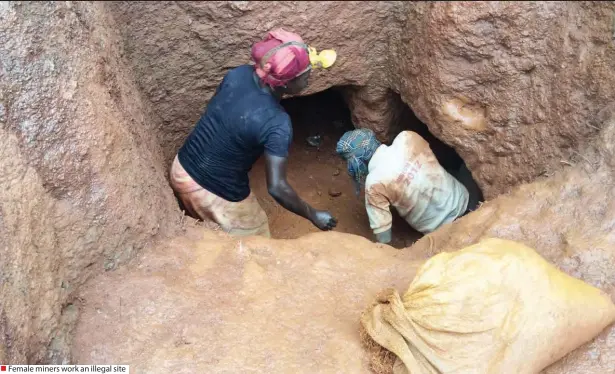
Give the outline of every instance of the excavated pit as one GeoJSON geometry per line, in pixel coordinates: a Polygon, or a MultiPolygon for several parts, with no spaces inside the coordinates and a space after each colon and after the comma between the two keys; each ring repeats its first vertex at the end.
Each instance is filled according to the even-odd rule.
{"type": "MultiPolygon", "coordinates": [[[[82,312],[70,354],[74,361],[95,364],[127,359],[139,372],[156,373],[182,371],[191,372],[231,372],[239,368],[251,367],[258,372],[338,372],[369,373],[371,362],[362,345],[358,327],[360,313],[379,291],[390,286],[403,289],[425,258],[424,252],[408,252],[373,243],[362,195],[357,197],[343,160],[335,153],[335,145],[343,133],[354,128],[342,94],[335,87],[313,95],[286,99],[282,103],[293,121],[294,138],[289,157],[288,178],[301,197],[317,208],[330,210],[340,223],[333,233],[322,233],[308,221],[280,207],[267,193],[263,157],[257,162],[250,174],[251,187],[268,215],[273,241],[258,237],[233,239],[222,233],[202,232],[192,219],[185,223],[185,234],[138,257],[126,267],[97,277],[79,291],[82,312]],[[321,137],[318,144],[308,142],[308,137],[321,137]],[[340,233],[362,236],[368,240],[340,233]]],[[[418,132],[428,140],[446,169],[457,170],[463,162],[454,150],[436,139],[408,108],[400,117],[397,127],[418,132]]],[[[394,212],[394,247],[401,249],[414,244],[422,235],[414,230],[394,212]]]]}
{"type": "MultiPolygon", "coordinates": [[[[344,132],[354,129],[350,112],[343,97],[344,87],[335,87],[319,93],[306,96],[284,99],[282,104],[291,116],[294,135],[289,157],[288,170],[288,180],[301,197],[318,209],[329,210],[339,221],[336,231],[362,236],[370,240],[374,240],[366,212],[363,192],[359,197],[355,194],[353,184],[346,170],[346,162],[335,153],[336,144],[344,132]],[[310,144],[308,138],[320,137],[319,145],[310,144]]],[[[280,239],[294,239],[306,234],[320,231],[308,221],[284,209],[267,192],[263,157],[255,165],[250,175],[251,186],[268,216],[272,237],[280,239]]],[[[416,131],[427,140],[442,166],[456,177],[463,161],[454,149],[441,141],[430,132],[425,124],[420,121],[408,107],[404,107],[395,123],[389,125],[395,129],[416,131]]],[[[411,245],[423,235],[413,229],[392,208],[394,237],[391,246],[401,249],[411,245]]],[[[479,189],[469,175],[470,186],[479,189]]]]}
{"type": "MultiPolygon", "coordinates": [[[[338,2],[285,2],[278,8],[264,2],[129,2],[95,3],[69,2],[29,3],[7,2],[0,5],[0,253],[0,363],[129,363],[139,372],[237,372],[239,368],[259,372],[369,372],[367,353],[360,347],[358,316],[380,290],[392,286],[403,292],[423,259],[492,237],[515,240],[532,247],[562,270],[615,296],[614,180],[615,140],[615,50],[612,40],[613,2],[478,2],[467,6],[456,3],[338,2]],[[296,122],[289,179],[312,204],[344,217],[335,233],[322,233],[274,204],[265,191],[261,162],[252,171],[253,186],[270,218],[275,239],[251,238],[241,242],[207,230],[180,215],[165,177],[171,158],[195,122],[227,68],[249,62],[249,46],[274,25],[299,31],[319,49],[335,47],[340,58],[332,70],[315,72],[310,94],[334,87],[360,87],[349,106],[361,126],[377,123],[388,114],[387,91],[398,92],[437,137],[452,145],[467,162],[490,201],[477,211],[400,251],[344,232],[372,239],[363,206],[353,193],[342,161],[333,154],[335,139],[350,125],[328,112],[322,122],[294,112],[323,105],[317,95],[284,102],[296,122]],[[304,138],[318,131],[325,136],[320,150],[307,145],[304,138]],[[329,197],[329,187],[339,187],[340,197],[329,197]]],[[[615,366],[615,330],[613,326],[545,371],[550,374],[610,374],[615,366]]],[[[394,228],[400,249],[418,238],[397,218],[394,228]]],[[[431,145],[445,169],[460,163],[445,146],[431,145]]],[[[420,133],[422,125],[409,119],[406,126],[420,133]]]]}
{"type": "MultiPolygon", "coordinates": [[[[341,94],[336,88],[307,96],[285,99],[282,104],[290,115],[293,125],[293,143],[290,151],[288,167],[288,180],[302,198],[318,209],[329,210],[338,220],[336,231],[358,235],[373,240],[373,236],[365,209],[363,193],[359,197],[355,194],[353,184],[347,172],[346,163],[335,153],[336,143],[345,131],[354,129],[349,111],[341,94]],[[308,137],[320,137],[320,143],[315,146],[308,143],[308,137]]],[[[284,209],[267,192],[264,164],[262,157],[254,167],[250,175],[251,185],[268,216],[272,237],[283,239],[292,239],[319,230],[308,221],[284,209]]],[[[395,231],[394,247],[401,248],[409,246],[422,235],[408,226],[396,213],[393,231],[395,231]]]]}

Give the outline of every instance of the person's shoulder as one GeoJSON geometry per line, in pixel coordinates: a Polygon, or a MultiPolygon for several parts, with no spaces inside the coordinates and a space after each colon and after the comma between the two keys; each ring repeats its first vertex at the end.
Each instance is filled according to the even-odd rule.
{"type": "Polygon", "coordinates": [[[386,145],[381,145],[377,150],[370,160],[368,166],[369,173],[366,181],[374,185],[379,184],[386,185],[397,178],[400,168],[402,156],[391,147],[387,147],[386,145]]]}
{"type": "Polygon", "coordinates": [[[237,78],[242,79],[248,76],[251,76],[254,70],[254,69],[252,65],[244,64],[246,65],[241,65],[231,69],[226,73],[226,77],[229,78],[233,79],[237,78]]]}
{"type": "Polygon", "coordinates": [[[273,116],[276,122],[277,122],[283,125],[290,125],[291,121],[290,115],[284,110],[283,109],[278,107],[279,108],[275,108],[272,110],[274,114],[273,116]]]}
{"type": "Polygon", "coordinates": [[[259,108],[255,113],[264,119],[264,123],[272,125],[290,125],[290,117],[288,114],[277,102],[268,100],[266,97],[262,97],[259,99],[263,100],[260,104],[259,108]]]}
{"type": "Polygon", "coordinates": [[[388,162],[389,154],[389,147],[382,143],[376,150],[372,156],[368,163],[368,169],[370,173],[374,172],[381,168],[381,164],[384,162],[388,162]]]}
{"type": "Polygon", "coordinates": [[[229,74],[239,74],[243,73],[243,74],[247,73],[251,74],[254,70],[254,68],[252,65],[248,64],[243,64],[229,70],[229,74]]]}
{"type": "Polygon", "coordinates": [[[283,110],[281,110],[274,106],[268,105],[267,100],[259,103],[253,103],[258,105],[252,112],[251,110],[250,118],[253,123],[259,123],[260,131],[264,131],[268,132],[274,130],[282,130],[290,132],[292,128],[290,116],[283,110]]]}
{"type": "Polygon", "coordinates": [[[417,133],[413,131],[409,130],[405,130],[403,131],[402,131],[395,137],[394,142],[399,140],[412,139],[422,139],[422,137],[417,133]]]}
{"type": "Polygon", "coordinates": [[[277,128],[286,131],[292,131],[292,125],[290,117],[285,111],[277,108],[270,108],[267,112],[267,117],[269,118],[266,123],[268,127],[273,128],[277,128]]]}
{"type": "Polygon", "coordinates": [[[379,169],[380,168],[376,168],[368,173],[368,174],[365,181],[365,185],[366,189],[378,185],[383,184],[383,176],[379,169]]]}
{"type": "Polygon", "coordinates": [[[417,133],[409,130],[406,130],[399,133],[394,140],[394,143],[399,143],[411,145],[421,144],[427,144],[427,141],[421,136],[417,133]]]}
{"type": "Polygon", "coordinates": [[[365,180],[365,185],[366,189],[370,188],[370,187],[376,183],[377,183],[375,176],[375,173],[371,172],[369,172],[365,180]]]}

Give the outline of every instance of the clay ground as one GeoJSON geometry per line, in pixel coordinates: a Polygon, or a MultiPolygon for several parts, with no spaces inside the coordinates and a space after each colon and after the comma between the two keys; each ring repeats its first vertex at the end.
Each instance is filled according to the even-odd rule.
{"type": "Polygon", "coordinates": [[[78,305],[81,311],[72,346],[72,357],[75,362],[91,364],[118,362],[130,365],[131,372],[152,374],[183,373],[369,373],[369,361],[361,346],[358,328],[360,314],[383,288],[403,289],[411,281],[421,261],[408,261],[403,252],[356,237],[334,233],[314,233],[295,240],[270,240],[257,236],[236,240],[217,232],[201,229],[188,223],[184,234],[142,253],[128,266],[100,274],[79,291],[78,305]]]}
{"type": "MultiPolygon", "coordinates": [[[[341,97],[335,91],[329,90],[321,93],[304,97],[288,99],[282,102],[292,119],[294,135],[289,157],[288,180],[302,198],[317,209],[328,210],[339,220],[335,231],[358,235],[374,240],[365,209],[363,192],[360,196],[355,195],[353,184],[346,170],[346,163],[335,152],[336,143],[345,131],[353,129],[348,111],[341,97]],[[323,138],[319,147],[310,146],[305,138],[319,134],[323,138]]],[[[319,231],[312,223],[284,209],[267,193],[264,157],[255,164],[250,176],[251,186],[268,216],[272,238],[293,239],[309,233],[319,231]]],[[[412,228],[392,210],[394,217],[394,238],[391,245],[397,248],[404,248],[409,246],[422,236],[412,228]]]]}

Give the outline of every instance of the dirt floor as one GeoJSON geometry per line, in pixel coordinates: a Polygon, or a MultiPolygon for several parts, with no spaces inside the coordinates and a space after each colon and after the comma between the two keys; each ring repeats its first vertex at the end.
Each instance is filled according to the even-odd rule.
{"type": "Polygon", "coordinates": [[[150,250],[141,252],[130,265],[100,274],[79,290],[77,304],[81,312],[72,347],[72,361],[83,364],[123,363],[131,366],[131,372],[152,374],[183,373],[369,373],[369,358],[361,346],[359,332],[359,316],[381,290],[391,287],[402,291],[411,280],[422,261],[408,261],[398,250],[357,237],[335,233],[314,233],[295,240],[271,240],[257,236],[235,240],[219,232],[188,227],[185,233],[150,250]]]}
{"type": "MultiPolygon", "coordinates": [[[[374,240],[365,209],[363,191],[359,197],[355,194],[353,184],[346,170],[346,163],[335,152],[336,143],[345,131],[353,129],[349,112],[340,96],[335,91],[329,90],[319,94],[286,100],[282,103],[292,117],[294,136],[289,158],[288,181],[302,198],[317,209],[329,210],[338,220],[336,231],[358,235],[374,240]],[[307,143],[307,137],[321,135],[321,143],[317,148],[307,143]]],[[[269,217],[269,224],[273,238],[290,239],[297,238],[308,233],[320,231],[312,223],[284,209],[267,193],[264,157],[255,164],[250,176],[252,189],[269,217]]],[[[391,245],[397,248],[408,247],[422,236],[397,215],[393,208],[394,223],[393,228],[394,239],[391,245]]]]}

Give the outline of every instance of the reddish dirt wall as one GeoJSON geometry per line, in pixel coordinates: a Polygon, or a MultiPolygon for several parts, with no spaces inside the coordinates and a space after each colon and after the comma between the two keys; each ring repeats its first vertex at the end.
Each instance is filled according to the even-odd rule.
{"type": "Polygon", "coordinates": [[[314,74],[308,94],[334,86],[349,86],[348,98],[355,126],[373,128],[383,140],[391,136],[389,128],[396,128],[400,110],[397,92],[434,134],[456,149],[465,160],[487,198],[492,198],[522,183],[532,181],[584,146],[585,139],[598,131],[596,113],[615,97],[615,48],[612,23],[615,2],[277,2],[275,6],[265,2],[114,2],[109,5],[123,36],[128,56],[140,87],[164,123],[158,128],[168,163],[201,114],[214,90],[227,70],[249,61],[250,45],[272,28],[284,27],[299,33],[317,49],[334,48],[339,53],[338,61],[331,69],[314,74]]]}
{"type": "Polygon", "coordinates": [[[63,308],[75,290],[90,276],[115,267],[151,242],[158,235],[173,231],[178,210],[165,180],[161,149],[154,132],[148,104],[142,101],[127,64],[122,59],[121,43],[115,32],[116,27],[101,4],[68,2],[44,3],[4,3],[0,8],[0,363],[31,363],[55,360],[46,354],[48,346],[61,357],[64,337],[60,321],[68,322],[74,315],[61,316],[63,308]]]}

